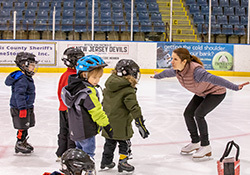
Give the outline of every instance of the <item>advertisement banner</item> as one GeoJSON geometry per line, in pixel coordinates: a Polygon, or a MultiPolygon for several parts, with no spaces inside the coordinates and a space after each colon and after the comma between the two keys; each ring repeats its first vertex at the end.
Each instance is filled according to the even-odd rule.
{"type": "Polygon", "coordinates": [[[36,58],[39,62],[39,66],[56,66],[57,62],[56,55],[56,43],[54,42],[0,42],[0,66],[11,66],[15,65],[14,61],[16,56],[19,52],[27,52],[32,53],[36,55],[36,58]]]}
{"type": "Polygon", "coordinates": [[[222,44],[196,43],[158,43],[157,46],[157,59],[156,63],[157,68],[170,68],[171,66],[171,59],[172,51],[177,48],[185,48],[189,50],[190,54],[196,56],[201,59],[204,65],[204,68],[208,70],[212,70],[229,71],[233,70],[233,66],[234,62],[233,58],[234,54],[234,45],[228,44],[222,44]]]}

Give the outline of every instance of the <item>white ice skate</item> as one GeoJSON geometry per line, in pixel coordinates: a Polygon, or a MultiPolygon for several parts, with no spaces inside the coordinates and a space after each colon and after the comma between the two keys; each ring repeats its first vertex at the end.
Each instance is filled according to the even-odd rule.
{"type": "Polygon", "coordinates": [[[194,161],[199,161],[210,160],[211,158],[212,153],[212,149],[210,145],[206,146],[201,146],[193,155],[193,157],[192,155],[194,161]]]}
{"type": "Polygon", "coordinates": [[[200,142],[196,143],[190,143],[182,148],[181,150],[181,154],[185,154],[184,155],[186,154],[190,154],[194,152],[192,151],[195,151],[199,149],[200,147],[200,142]]]}

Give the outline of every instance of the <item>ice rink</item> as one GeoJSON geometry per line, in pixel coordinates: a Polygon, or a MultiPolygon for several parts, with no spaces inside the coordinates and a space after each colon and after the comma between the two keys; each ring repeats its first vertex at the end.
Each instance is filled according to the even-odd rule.
{"type": "MultiPolygon", "coordinates": [[[[150,132],[149,138],[145,139],[141,138],[136,127],[134,127],[134,137],[131,139],[133,159],[128,162],[135,166],[135,170],[134,175],[217,175],[217,160],[219,160],[223,153],[227,142],[233,140],[240,145],[240,165],[241,175],[250,175],[250,85],[238,92],[227,90],[227,95],[223,102],[213,111],[206,118],[208,123],[210,138],[212,149],[212,160],[199,162],[192,161],[192,155],[180,155],[180,149],[191,141],[185,125],[183,116],[183,112],[187,104],[193,95],[182,87],[175,78],[160,80],[150,79],[148,75],[142,75],[138,86],[137,97],[142,110],[143,115],[146,120],[145,124],[150,132]]],[[[11,89],[3,84],[8,73],[0,73],[1,82],[0,87],[0,119],[1,123],[0,127],[0,175],[41,175],[45,172],[59,171],[61,164],[56,162],[57,136],[59,130],[57,89],[59,78],[62,73],[37,73],[34,77],[37,96],[35,104],[36,126],[29,130],[29,142],[35,147],[35,152],[30,155],[14,155],[14,147],[16,140],[16,131],[13,127],[9,111],[9,101],[11,89]]],[[[96,162],[97,175],[104,175],[119,174],[116,167],[111,170],[103,172],[98,172],[100,168],[100,161],[104,142],[104,138],[100,135],[96,135],[97,146],[95,158],[96,162]]],[[[223,77],[237,84],[243,83],[246,81],[250,81],[250,77],[223,77]]],[[[102,87],[109,74],[104,74],[100,84],[102,87]]],[[[116,148],[115,160],[116,164],[119,156],[116,148]]],[[[236,155],[233,150],[231,156],[236,155]]]]}

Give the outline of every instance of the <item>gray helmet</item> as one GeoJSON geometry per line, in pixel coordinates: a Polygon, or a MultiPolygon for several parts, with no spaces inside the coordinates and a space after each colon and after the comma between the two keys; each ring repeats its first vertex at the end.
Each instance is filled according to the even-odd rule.
{"type": "Polygon", "coordinates": [[[68,48],[64,51],[62,60],[67,67],[75,67],[78,60],[83,57],[85,56],[84,52],[79,48],[70,47],[68,48]]]}
{"type": "Polygon", "coordinates": [[[140,76],[140,69],[138,65],[131,59],[121,59],[116,65],[115,69],[117,73],[118,76],[125,76],[130,75],[134,77],[135,79],[139,80],[140,76]]]}
{"type": "Polygon", "coordinates": [[[19,68],[27,75],[29,76],[33,76],[35,73],[34,71],[30,71],[29,68],[30,63],[34,63],[36,64],[39,62],[37,61],[36,60],[36,56],[34,54],[26,52],[21,52],[17,54],[15,61],[14,61],[19,68]]]}
{"type": "Polygon", "coordinates": [[[61,158],[61,164],[62,168],[61,171],[67,175],[77,175],[82,173],[82,171],[93,170],[95,169],[95,164],[93,160],[91,159],[89,155],[82,150],[77,148],[71,148],[64,152],[61,158]]]}

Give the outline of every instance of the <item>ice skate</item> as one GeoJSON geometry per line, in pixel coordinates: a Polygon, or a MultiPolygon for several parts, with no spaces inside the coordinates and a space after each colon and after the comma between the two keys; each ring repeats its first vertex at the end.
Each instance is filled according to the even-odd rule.
{"type": "Polygon", "coordinates": [[[181,150],[181,154],[185,154],[183,155],[187,154],[190,154],[194,151],[198,150],[200,147],[200,142],[196,143],[190,143],[182,148],[181,150]]]}
{"type": "Polygon", "coordinates": [[[127,158],[121,160],[119,160],[118,169],[118,171],[119,173],[124,171],[130,173],[132,173],[134,170],[135,169],[134,166],[133,166],[129,164],[128,164],[127,160],[129,159],[127,158]]]}
{"type": "Polygon", "coordinates": [[[193,155],[193,160],[195,161],[199,161],[210,160],[211,158],[212,153],[212,149],[210,145],[206,146],[201,146],[193,155]]]}
{"type": "Polygon", "coordinates": [[[27,144],[23,144],[25,143],[21,141],[17,141],[15,147],[15,153],[19,153],[20,152],[24,154],[29,154],[33,151],[29,149],[26,145],[27,144]]]}
{"type": "Polygon", "coordinates": [[[34,151],[34,147],[29,143],[28,144],[27,139],[30,137],[26,137],[24,141],[23,142],[25,146],[33,152],[34,151]]]}
{"type": "Polygon", "coordinates": [[[111,169],[115,167],[115,163],[113,162],[109,164],[101,164],[101,168],[100,166],[101,170],[102,171],[103,171],[111,169]]]}

